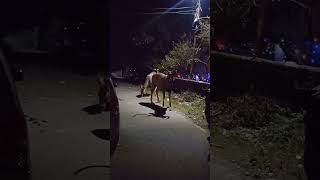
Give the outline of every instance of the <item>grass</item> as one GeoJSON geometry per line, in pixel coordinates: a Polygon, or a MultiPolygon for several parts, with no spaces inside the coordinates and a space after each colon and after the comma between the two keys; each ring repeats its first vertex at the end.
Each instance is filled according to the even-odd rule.
{"type": "Polygon", "coordinates": [[[172,98],[172,107],[176,109],[185,114],[197,125],[203,128],[204,129],[208,129],[208,126],[205,117],[204,113],[205,105],[205,101],[204,97],[192,92],[187,91],[179,94],[177,93],[173,93],[172,98]]]}
{"type": "Polygon", "coordinates": [[[223,101],[212,103],[211,110],[212,115],[218,114],[214,120],[213,130],[214,134],[212,139],[214,143],[222,146],[224,148],[213,148],[213,153],[236,163],[240,166],[243,173],[258,178],[271,178],[297,180],[305,180],[303,165],[303,155],[304,133],[303,119],[304,113],[302,110],[294,110],[288,105],[277,102],[273,99],[256,96],[245,95],[237,97],[231,97],[223,101]]]}
{"type": "MultiPolygon", "coordinates": [[[[171,98],[172,104],[172,108],[178,110],[178,111],[183,113],[189,118],[197,125],[204,129],[208,129],[208,125],[204,114],[205,106],[205,97],[200,96],[196,93],[188,91],[187,91],[180,93],[176,93],[172,92],[172,100],[171,98]]],[[[161,103],[162,101],[162,95],[159,94],[159,99],[161,103]]],[[[168,98],[165,104],[166,105],[168,105],[168,98]]],[[[168,97],[166,93],[166,95],[167,99],[168,97]]],[[[155,99],[155,94],[154,97],[155,99]]]]}
{"type": "MultiPolygon", "coordinates": [[[[231,161],[235,163],[239,166],[242,173],[255,178],[262,179],[270,178],[288,180],[306,180],[304,173],[303,162],[304,140],[304,126],[303,121],[304,113],[304,109],[294,109],[288,104],[283,103],[270,98],[245,94],[237,97],[230,97],[221,101],[211,103],[210,112],[214,119],[214,123],[211,128],[211,140],[214,145],[212,149],[214,155],[231,161]]],[[[183,92],[182,94],[172,94],[172,107],[184,113],[193,120],[195,124],[207,129],[207,124],[204,114],[204,98],[192,92],[183,92]]]]}

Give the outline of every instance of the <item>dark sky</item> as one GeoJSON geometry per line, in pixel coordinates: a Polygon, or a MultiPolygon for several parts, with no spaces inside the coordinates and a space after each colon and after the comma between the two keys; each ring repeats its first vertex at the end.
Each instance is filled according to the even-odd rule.
{"type": "MultiPolygon", "coordinates": [[[[115,24],[113,23],[125,25],[131,29],[139,27],[148,23],[150,20],[159,15],[150,15],[138,14],[141,12],[150,12],[149,8],[163,8],[172,7],[178,3],[181,2],[177,7],[187,7],[194,6],[196,0],[157,0],[159,1],[151,0],[138,0],[134,1],[130,0],[111,0],[111,16],[113,26],[115,24]]],[[[203,8],[205,14],[209,15],[208,11],[209,5],[209,0],[201,0],[203,8]]],[[[174,15],[165,15],[160,18],[164,17],[174,18],[179,16],[184,18],[188,20],[192,19],[193,17],[189,15],[174,15]]]]}
{"type": "MultiPolygon", "coordinates": [[[[128,55],[129,45],[129,36],[131,32],[144,30],[155,25],[164,24],[171,24],[171,30],[179,33],[183,31],[190,32],[193,18],[191,15],[164,15],[158,18],[154,18],[160,15],[153,16],[138,14],[141,12],[146,12],[148,8],[164,8],[171,7],[181,1],[179,0],[112,0],[108,1],[104,0],[88,0],[84,1],[70,0],[49,0],[45,1],[35,0],[24,1],[16,0],[6,0],[0,7],[0,32],[8,32],[19,29],[48,22],[51,16],[58,15],[73,16],[84,13],[91,14],[95,14],[108,4],[107,10],[109,18],[104,21],[108,25],[106,33],[109,35],[109,50],[116,62],[121,53],[124,56],[128,55]],[[152,20],[153,24],[149,24],[152,20]]],[[[178,7],[195,5],[195,0],[182,0],[178,7]]],[[[208,11],[209,5],[209,0],[202,0],[203,10],[209,15],[208,11]]]]}
{"type": "MultiPolygon", "coordinates": [[[[151,0],[138,0],[134,1],[124,0],[111,0],[110,21],[110,37],[111,51],[110,53],[111,57],[111,61],[119,62],[120,59],[126,61],[134,61],[133,57],[125,57],[129,55],[129,37],[130,33],[134,32],[145,31],[149,31],[146,29],[152,29],[153,26],[160,25],[169,26],[171,32],[175,31],[178,33],[187,32],[191,32],[192,27],[193,15],[178,15],[174,14],[166,15],[158,16],[160,15],[145,15],[139,13],[146,12],[152,12],[149,8],[164,8],[173,7],[176,3],[182,2],[176,7],[186,7],[195,6],[195,0],[157,0],[159,1],[151,0]]],[[[209,0],[202,0],[203,15],[209,15],[209,0]]]]}
{"type": "Polygon", "coordinates": [[[56,15],[73,16],[79,14],[85,13],[92,14],[98,12],[97,9],[107,2],[104,0],[86,0],[82,1],[70,0],[66,1],[60,0],[48,0],[44,1],[38,0],[30,0],[26,1],[16,0],[2,0],[0,8],[0,32],[7,31],[13,31],[18,29],[31,27],[35,25],[43,24],[49,21],[50,17],[56,15]]]}

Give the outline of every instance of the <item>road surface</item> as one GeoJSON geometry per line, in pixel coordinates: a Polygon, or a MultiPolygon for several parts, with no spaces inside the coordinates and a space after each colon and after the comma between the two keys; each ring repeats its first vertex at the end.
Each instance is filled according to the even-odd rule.
{"type": "Polygon", "coordinates": [[[149,113],[154,113],[154,108],[159,106],[149,106],[150,97],[144,97],[140,98],[136,97],[139,93],[139,87],[124,83],[118,83],[117,92],[120,102],[120,116],[121,120],[120,129],[120,143],[112,160],[112,180],[125,180],[129,179],[146,180],[209,180],[209,166],[207,160],[208,151],[209,149],[207,140],[206,140],[208,133],[196,126],[181,113],[167,110],[167,113],[162,117],[157,117],[149,113]]]}
{"type": "Polygon", "coordinates": [[[81,109],[85,107],[93,105],[97,103],[96,82],[95,76],[82,76],[70,73],[67,69],[64,70],[50,67],[33,65],[24,67],[25,75],[25,81],[16,83],[24,112],[27,116],[30,140],[32,171],[33,180],[86,180],[90,179],[99,180],[108,180],[110,176],[110,150],[109,141],[103,136],[109,127],[109,123],[106,118],[109,114],[105,113],[90,115],[81,109]]]}

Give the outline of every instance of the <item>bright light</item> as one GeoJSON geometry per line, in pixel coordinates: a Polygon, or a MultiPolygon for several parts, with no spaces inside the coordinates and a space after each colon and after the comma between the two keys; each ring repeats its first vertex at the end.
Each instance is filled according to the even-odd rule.
{"type": "Polygon", "coordinates": [[[199,81],[199,77],[200,76],[196,75],[195,76],[196,81],[199,81]]]}
{"type": "Polygon", "coordinates": [[[152,20],[147,24],[152,24],[154,21],[158,19],[165,14],[171,11],[175,8],[177,7],[185,1],[183,0],[181,0],[178,2],[173,6],[162,13],[158,16],[153,18],[154,19],[150,19],[152,20]]]}
{"type": "Polygon", "coordinates": [[[315,61],[312,57],[311,62],[313,65],[315,62],[315,61]]]}

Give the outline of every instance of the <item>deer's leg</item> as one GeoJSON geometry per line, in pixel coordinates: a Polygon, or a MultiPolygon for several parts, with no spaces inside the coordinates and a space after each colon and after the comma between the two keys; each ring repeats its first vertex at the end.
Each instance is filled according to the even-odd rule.
{"type": "Polygon", "coordinates": [[[142,97],[144,95],[145,87],[142,85],[140,85],[140,91],[142,97]]]}
{"type": "Polygon", "coordinates": [[[150,97],[151,99],[151,103],[153,103],[152,97],[153,95],[153,93],[155,89],[154,87],[151,87],[151,93],[150,97]]]}
{"type": "Polygon", "coordinates": [[[100,88],[98,93],[99,99],[99,105],[102,106],[103,104],[103,93],[100,88]]]}
{"type": "Polygon", "coordinates": [[[163,101],[162,105],[164,108],[165,95],[165,90],[163,90],[163,101]]]}
{"type": "Polygon", "coordinates": [[[157,102],[160,103],[159,97],[158,94],[158,88],[156,88],[156,90],[157,102]]]}
{"type": "Polygon", "coordinates": [[[170,106],[169,110],[171,111],[171,91],[167,92],[169,93],[169,108],[170,106]]]}

